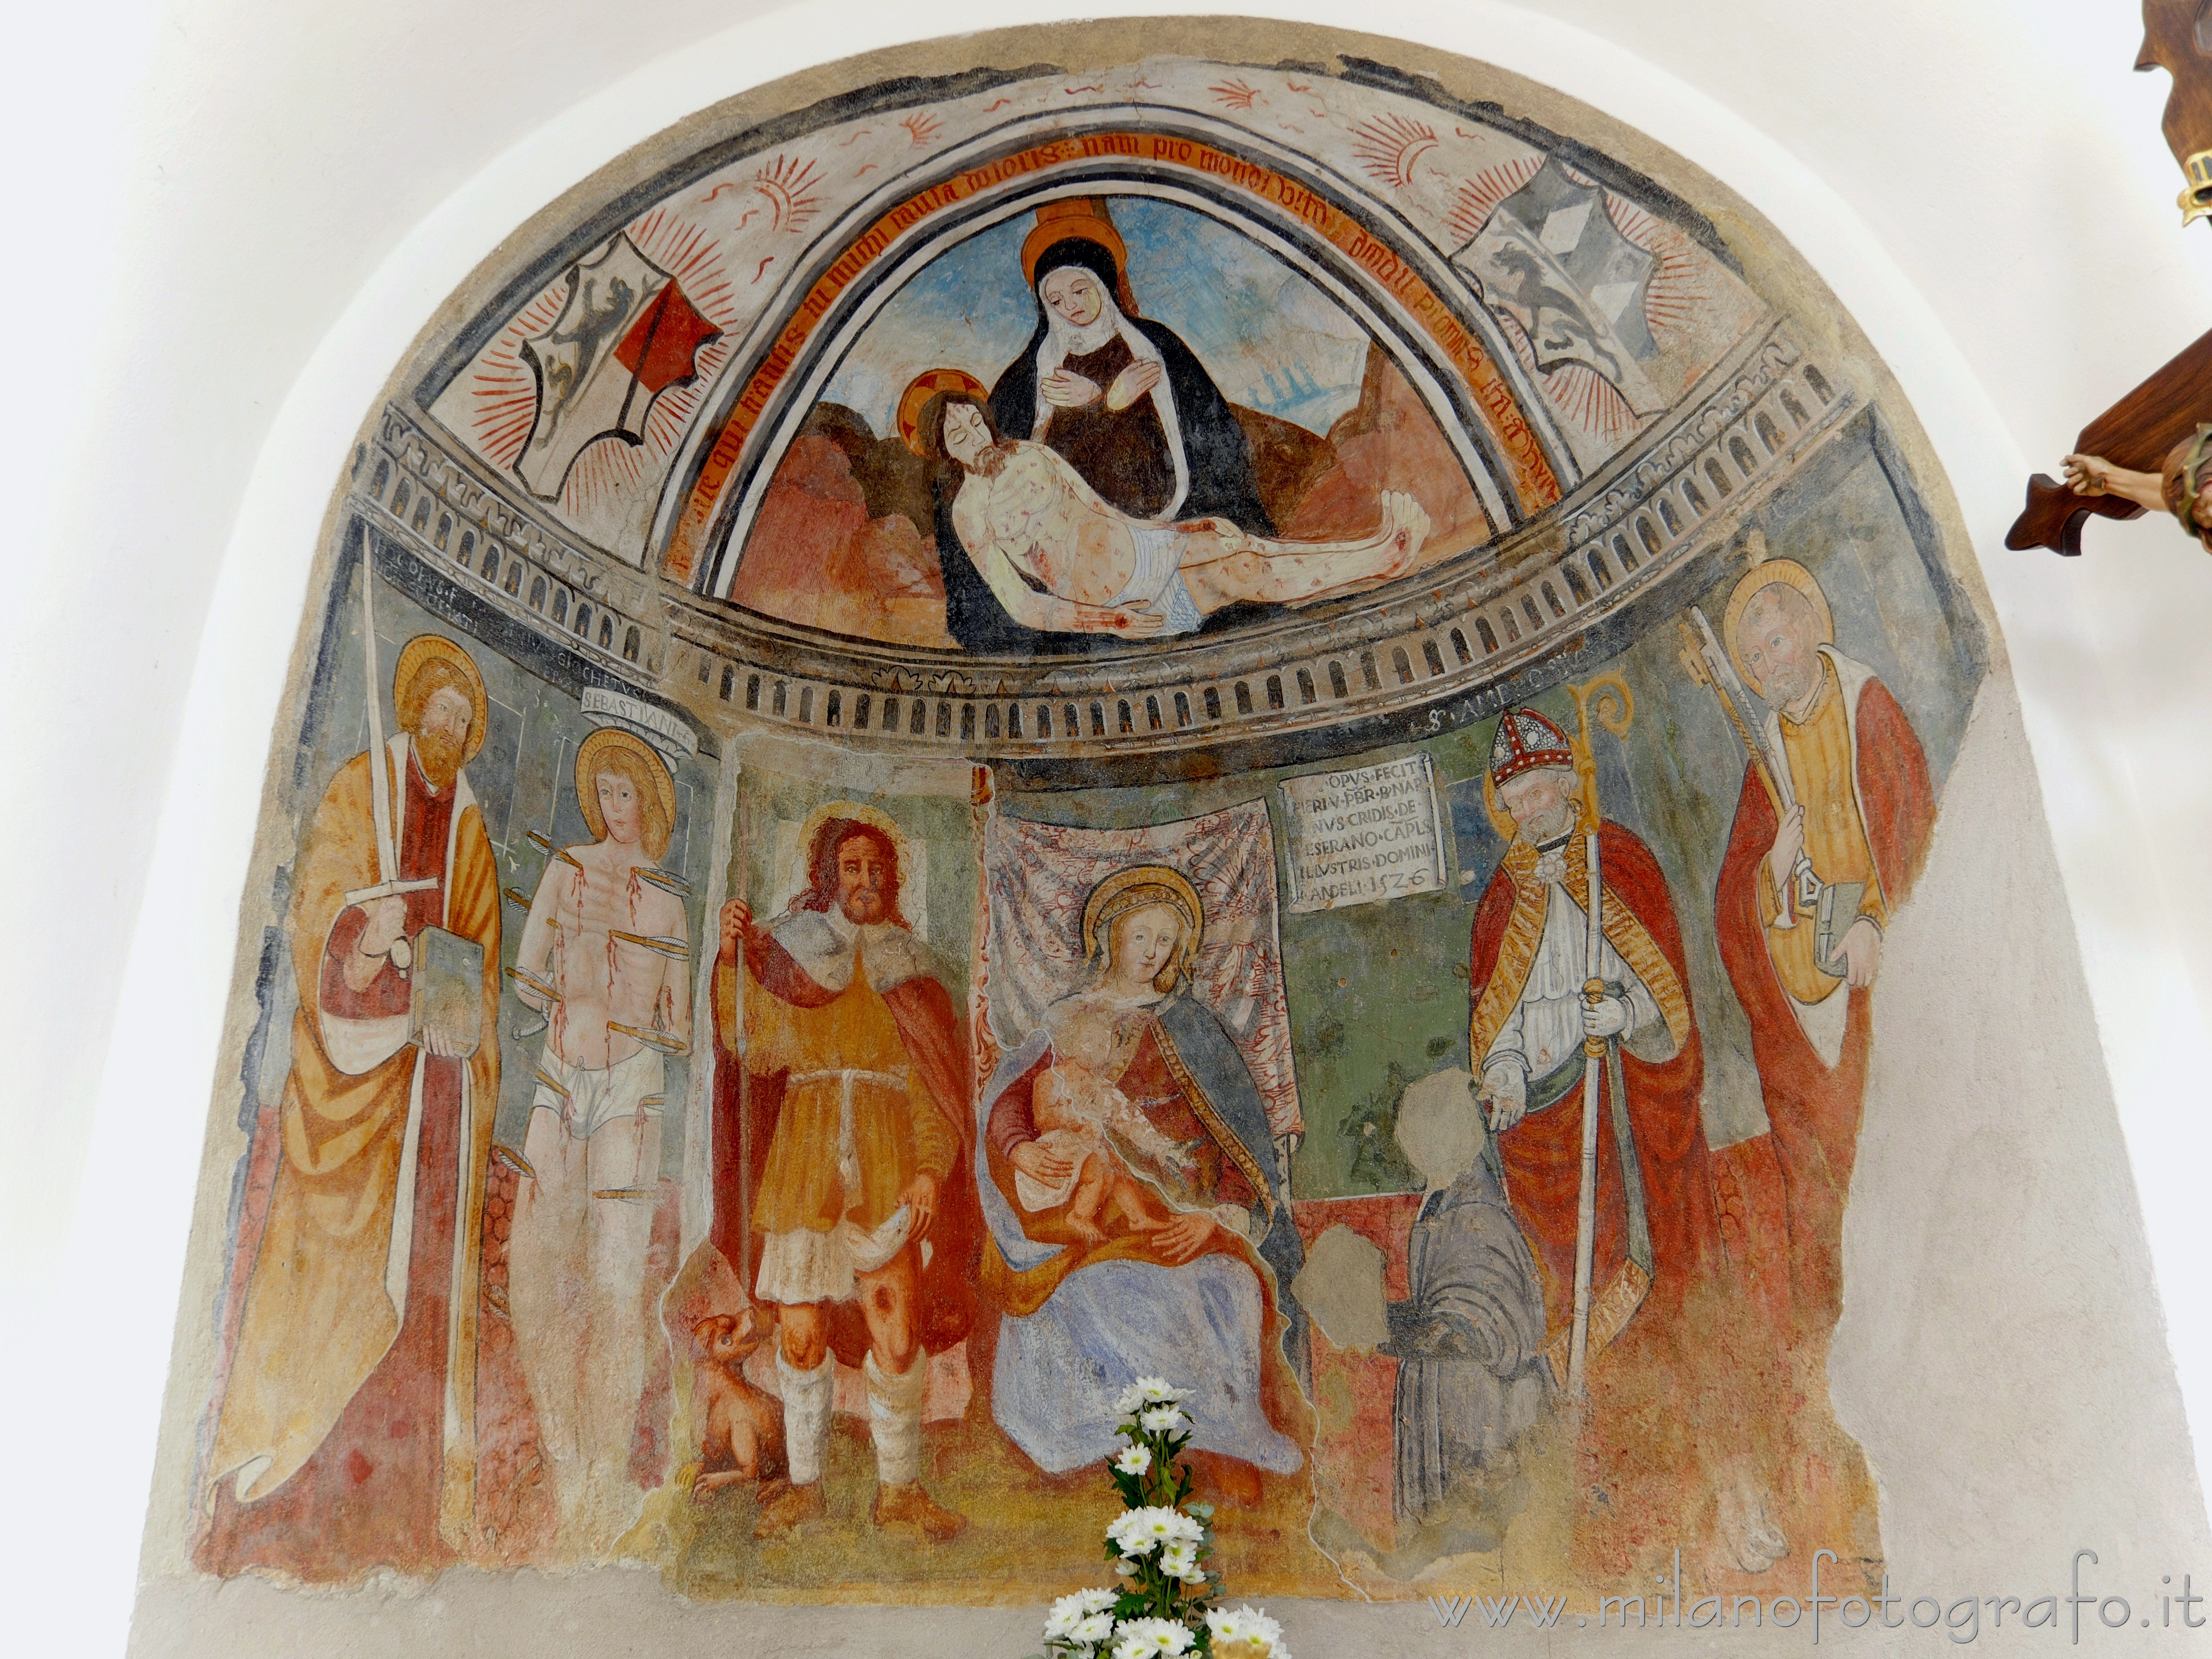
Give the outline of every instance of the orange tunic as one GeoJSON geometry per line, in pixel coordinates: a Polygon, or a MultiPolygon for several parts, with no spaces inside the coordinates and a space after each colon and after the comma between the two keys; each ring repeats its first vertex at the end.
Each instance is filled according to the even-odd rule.
{"type": "Polygon", "coordinates": [[[960,1152],[953,1115],[965,1103],[935,1103],[909,1059],[891,1009],[857,967],[849,987],[821,1006],[803,1006],[769,994],[749,974],[745,1009],[750,1038],[746,1065],[756,1076],[786,1074],[781,1105],[750,1222],[756,1233],[829,1230],[847,1216],[871,1230],[892,1215],[906,1187],[918,1172],[946,1179],[960,1152]],[[853,1072],[853,1137],[861,1182],[860,1191],[847,1192],[840,1176],[838,1152],[847,1071],[853,1072]]]}
{"type": "MultiPolygon", "coordinates": [[[[712,1132],[714,1200],[708,1240],[749,1287],[756,1283],[763,1237],[801,1227],[828,1231],[846,1215],[872,1230],[896,1209],[902,1188],[922,1170],[940,1177],[939,1213],[928,1229],[918,1304],[922,1347],[935,1355],[969,1338],[975,1315],[974,1268],[981,1230],[969,1154],[971,1084],[966,1031],[941,981],[925,970],[878,989],[858,960],[842,991],[818,982],[764,932],[717,963],[712,1004],[717,1053],[712,1132]],[[838,1168],[843,1082],[810,1075],[849,1069],[900,1082],[854,1079],[854,1149],[860,1165],[859,1191],[848,1196],[838,1168]],[[736,1064],[739,1003],[743,1001],[745,1064],[736,1064]]],[[[858,1303],[844,1300],[830,1310],[830,1346],[844,1364],[859,1365],[870,1344],[858,1303]]]]}

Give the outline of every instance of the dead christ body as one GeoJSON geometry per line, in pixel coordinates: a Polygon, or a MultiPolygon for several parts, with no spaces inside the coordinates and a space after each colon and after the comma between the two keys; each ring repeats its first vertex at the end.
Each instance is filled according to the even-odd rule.
{"type": "Polygon", "coordinates": [[[984,410],[973,400],[948,395],[926,418],[937,447],[964,473],[951,512],[955,532],[1002,607],[1022,626],[1047,632],[1110,632],[1135,636],[1194,632],[1208,615],[1237,602],[1305,605],[1410,571],[1429,527],[1428,515],[1410,495],[1384,492],[1381,527],[1369,538],[1338,543],[1290,543],[1257,537],[1218,517],[1164,526],[1134,519],[1104,502],[1063,458],[1042,444],[1023,441],[996,444],[984,410]]]}

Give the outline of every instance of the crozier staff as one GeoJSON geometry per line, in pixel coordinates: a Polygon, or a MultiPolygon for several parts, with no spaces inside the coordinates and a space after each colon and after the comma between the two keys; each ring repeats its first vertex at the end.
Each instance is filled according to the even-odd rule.
{"type": "Polygon", "coordinates": [[[1677,1514],[1685,1488],[1717,1487],[1723,1535],[1741,1566],[1759,1571],[1789,1552],[1770,1510],[1763,1468],[1741,1446],[1741,1377],[1726,1340],[1725,1258],[1700,1099],[1705,1073],[1680,927],[1662,872],[1650,848],[1628,829],[1599,817],[1587,757],[1541,713],[1518,707],[1501,718],[1490,758],[1492,799],[1510,844],[1480,900],[1471,936],[1471,1046],[1510,1200],[1534,1250],[1544,1295],[1547,1354],[1557,1381],[1565,1382],[1572,1340],[1586,1112],[1595,1114],[1586,1431],[1607,1495],[1608,1524],[1636,1530],[1677,1514]],[[1658,1400],[1690,1427],[1655,1458],[1643,1414],[1658,1400]],[[1600,848],[1600,899],[1593,902],[1589,847],[1600,848]],[[1600,920],[1599,948],[1591,960],[1590,912],[1600,920]]]}

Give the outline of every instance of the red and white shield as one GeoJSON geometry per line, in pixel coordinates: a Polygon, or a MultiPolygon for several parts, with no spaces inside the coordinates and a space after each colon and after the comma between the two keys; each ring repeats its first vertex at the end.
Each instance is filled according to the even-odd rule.
{"type": "Polygon", "coordinates": [[[557,500],[577,459],[589,447],[605,437],[639,445],[653,402],[664,390],[694,379],[696,354],[721,334],[690,301],[672,276],[647,259],[624,234],[617,234],[597,255],[572,267],[562,310],[547,330],[522,342],[519,352],[536,377],[538,398],[533,426],[513,468],[536,497],[557,500]]]}

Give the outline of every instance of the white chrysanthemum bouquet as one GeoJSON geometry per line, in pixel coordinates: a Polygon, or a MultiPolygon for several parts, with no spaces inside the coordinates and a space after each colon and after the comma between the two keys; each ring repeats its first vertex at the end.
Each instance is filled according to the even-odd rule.
{"type": "Polygon", "coordinates": [[[1193,1425],[1169,1384],[1158,1378],[1139,1378],[1118,1398],[1122,1448],[1109,1460],[1109,1471],[1126,1508],[1107,1528],[1105,1554],[1123,1583],[1119,1589],[1081,1590],[1054,1601],[1043,1630],[1049,1659],[1168,1659],[1185,1654],[1211,1655],[1212,1659],[1291,1659],[1277,1622],[1248,1606],[1230,1611],[1209,1606],[1222,1583],[1204,1565],[1212,1548],[1212,1506],[1189,1503],[1190,1475],[1176,1461],[1189,1443],[1193,1425]]]}

